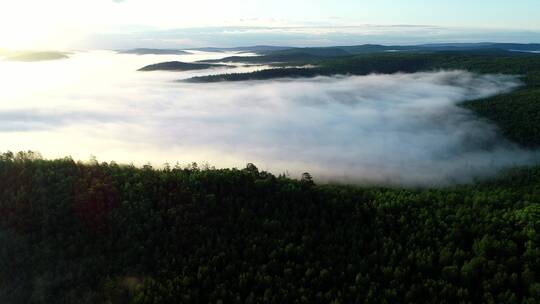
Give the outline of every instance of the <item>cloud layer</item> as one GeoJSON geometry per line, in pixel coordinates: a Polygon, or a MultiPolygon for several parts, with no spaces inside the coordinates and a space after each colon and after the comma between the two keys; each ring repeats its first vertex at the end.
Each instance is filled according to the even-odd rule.
{"type": "Polygon", "coordinates": [[[417,186],[440,185],[471,182],[476,178],[488,177],[505,168],[533,163],[539,158],[537,153],[524,150],[502,139],[494,126],[457,105],[464,100],[484,97],[509,91],[521,85],[515,77],[498,75],[477,75],[461,71],[348,77],[321,77],[313,79],[207,84],[174,83],[172,79],[193,76],[189,73],[135,73],[143,56],[100,54],[114,66],[104,64],[102,72],[92,61],[96,54],[88,53],[72,60],[84,76],[70,84],[61,79],[55,91],[52,84],[25,96],[15,96],[21,106],[1,106],[0,111],[0,138],[5,148],[14,150],[29,149],[41,151],[45,156],[60,156],[68,154],[84,159],[92,154],[103,160],[143,163],[150,161],[158,165],[167,161],[172,163],[207,162],[218,167],[241,166],[254,161],[260,168],[277,173],[288,172],[295,177],[307,170],[320,180],[329,181],[417,186]],[[121,64],[125,72],[107,75],[105,70],[119,70],[121,64]]]}

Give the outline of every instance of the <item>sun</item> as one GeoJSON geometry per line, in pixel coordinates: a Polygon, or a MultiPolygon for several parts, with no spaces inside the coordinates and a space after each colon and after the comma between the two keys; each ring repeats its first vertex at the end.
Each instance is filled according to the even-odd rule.
{"type": "Polygon", "coordinates": [[[21,0],[20,2],[14,2],[3,5],[0,10],[0,48],[15,50],[28,49],[47,48],[53,45],[56,41],[58,37],[58,29],[61,29],[58,19],[51,13],[53,10],[50,6],[48,7],[43,4],[30,1],[21,0]]]}

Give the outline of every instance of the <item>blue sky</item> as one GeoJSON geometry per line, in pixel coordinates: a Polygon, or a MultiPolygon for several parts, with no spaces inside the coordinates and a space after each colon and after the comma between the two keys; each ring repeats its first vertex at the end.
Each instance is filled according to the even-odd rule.
{"type": "Polygon", "coordinates": [[[540,0],[467,0],[409,0],[405,1],[375,0],[231,0],[224,1],[208,0],[187,1],[174,0],[15,0],[3,2],[0,12],[0,47],[120,47],[136,44],[185,47],[207,45],[219,40],[222,46],[249,43],[249,38],[265,44],[323,45],[341,42],[392,43],[414,43],[429,40],[451,42],[470,41],[540,42],[540,0]],[[229,28],[227,31],[216,32],[215,28],[229,28]],[[207,29],[198,32],[188,29],[207,29]],[[176,36],[170,37],[175,29],[176,36]],[[138,41],[133,39],[147,39],[138,41]]]}
{"type": "Polygon", "coordinates": [[[332,1],[326,0],[304,1],[290,1],[278,0],[276,1],[252,1],[256,3],[265,2],[264,7],[260,10],[275,16],[285,16],[292,19],[322,19],[330,17],[337,17],[362,23],[383,24],[424,24],[444,26],[475,27],[483,27],[510,29],[540,29],[540,0],[520,0],[516,1],[502,0],[406,0],[399,1],[381,0],[350,0],[332,1]]]}
{"type": "Polygon", "coordinates": [[[187,19],[194,25],[206,24],[216,26],[220,25],[224,22],[232,22],[236,19],[259,19],[266,20],[273,19],[294,24],[303,23],[319,25],[331,22],[357,24],[412,24],[469,27],[540,30],[540,0],[520,0],[516,1],[500,0],[382,0],[241,0],[215,1],[202,0],[194,1],[162,0],[125,0],[115,4],[122,7],[128,12],[135,13],[142,10],[152,15],[143,17],[140,22],[149,25],[158,25],[162,23],[172,23],[166,20],[170,17],[167,12],[175,12],[178,17],[176,25],[186,25],[180,19],[187,19]]]}

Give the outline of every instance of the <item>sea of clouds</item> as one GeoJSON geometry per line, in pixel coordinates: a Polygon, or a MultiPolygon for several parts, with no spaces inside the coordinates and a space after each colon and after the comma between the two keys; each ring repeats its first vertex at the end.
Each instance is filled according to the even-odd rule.
{"type": "MultiPolygon", "coordinates": [[[[318,181],[413,186],[447,185],[468,182],[491,176],[506,168],[534,164],[539,158],[537,152],[523,149],[502,138],[494,125],[459,106],[461,102],[508,92],[522,85],[516,76],[479,75],[461,71],[444,71],[408,74],[324,77],[301,79],[202,84],[175,82],[204,72],[167,73],[150,73],[136,72],[142,65],[166,60],[150,57],[99,52],[77,55],[71,59],[54,63],[10,66],[21,67],[20,83],[12,79],[11,89],[0,93],[0,138],[3,150],[38,150],[47,157],[71,156],[83,160],[94,154],[99,160],[143,164],[206,162],[217,167],[242,167],[249,162],[277,174],[286,172],[295,177],[309,171],[318,181]],[[43,83],[34,83],[51,68],[56,68],[43,83]]],[[[227,73],[232,69],[223,69],[203,73],[227,73]]],[[[238,67],[239,71],[251,71],[258,67],[238,67]]]]}

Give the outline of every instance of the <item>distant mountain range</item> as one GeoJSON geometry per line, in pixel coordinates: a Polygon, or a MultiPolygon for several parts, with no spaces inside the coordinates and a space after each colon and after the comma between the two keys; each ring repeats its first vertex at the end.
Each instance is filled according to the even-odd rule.
{"type": "Polygon", "coordinates": [[[409,53],[434,53],[447,52],[470,53],[493,54],[502,55],[506,54],[511,55],[519,55],[520,52],[535,53],[540,52],[540,44],[489,43],[450,43],[448,44],[429,44],[405,46],[396,45],[391,46],[371,44],[350,46],[317,47],[293,48],[260,46],[252,47],[243,47],[242,50],[255,52],[262,56],[250,57],[237,55],[215,60],[206,60],[201,62],[214,63],[218,62],[243,63],[280,63],[306,61],[310,61],[318,59],[324,59],[332,57],[341,57],[365,54],[388,53],[394,52],[409,53]]]}
{"type": "Polygon", "coordinates": [[[315,47],[297,47],[275,46],[268,46],[264,45],[229,48],[223,48],[211,47],[192,49],[193,50],[212,52],[224,52],[228,51],[239,52],[252,52],[260,54],[275,54],[280,53],[284,54],[292,52],[300,52],[320,56],[332,56],[355,55],[365,53],[387,52],[398,51],[460,51],[483,50],[521,51],[530,52],[540,52],[540,44],[536,43],[528,44],[506,43],[498,43],[484,42],[482,43],[450,43],[428,44],[404,46],[400,45],[386,45],[370,44],[347,46],[315,47]]]}
{"type": "Polygon", "coordinates": [[[434,49],[486,49],[493,48],[506,50],[513,51],[511,50],[524,51],[540,51],[540,43],[521,44],[513,43],[495,43],[486,42],[482,43],[451,43],[429,44],[419,45],[419,47],[429,48],[434,49]]]}
{"type": "Polygon", "coordinates": [[[287,62],[293,60],[297,60],[301,57],[311,60],[315,57],[319,57],[323,58],[385,52],[479,52],[487,53],[524,52],[536,53],[540,52],[540,43],[523,44],[513,43],[498,43],[484,42],[482,43],[449,43],[427,44],[403,46],[404,45],[386,45],[370,44],[347,46],[315,47],[298,47],[276,46],[261,45],[229,48],[211,47],[194,48],[186,50],[141,48],[117,51],[119,53],[144,55],[148,54],[159,55],[181,55],[190,54],[189,51],[222,52],[253,53],[266,56],[265,58],[252,58],[248,59],[242,56],[233,56],[218,60],[209,60],[204,62],[251,62],[255,63],[272,62],[287,62]]]}
{"type": "Polygon", "coordinates": [[[189,49],[190,50],[209,52],[243,52],[264,53],[269,52],[280,51],[290,49],[293,47],[279,46],[256,45],[256,46],[239,47],[225,48],[212,47],[208,47],[189,49]]]}

